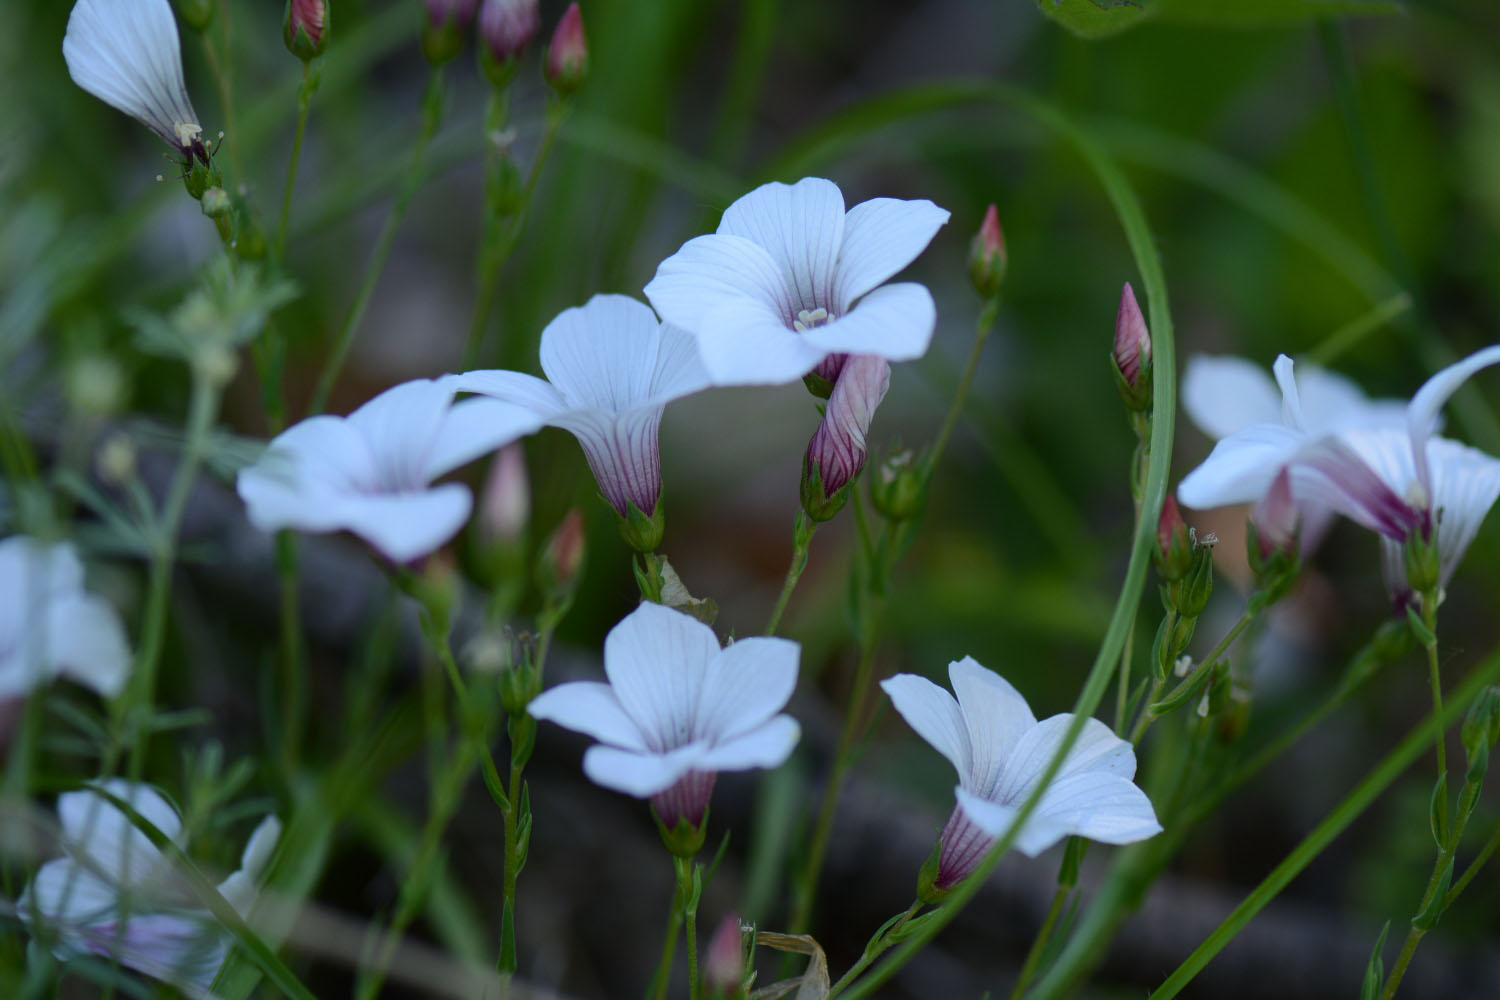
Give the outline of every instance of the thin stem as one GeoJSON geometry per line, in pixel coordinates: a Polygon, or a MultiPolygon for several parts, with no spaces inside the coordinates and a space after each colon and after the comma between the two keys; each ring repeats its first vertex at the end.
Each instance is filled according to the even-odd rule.
{"type": "Polygon", "coordinates": [[[309,114],[311,97],[316,87],[311,61],[304,61],[302,79],[298,92],[298,107],[294,136],[285,185],[275,248],[275,257],[279,262],[284,256],[292,197],[300,159],[301,150],[309,114]]]}
{"type": "MultiPolygon", "coordinates": [[[[1441,715],[1443,708],[1442,686],[1436,639],[1430,642],[1424,643],[1427,655],[1428,674],[1435,714],[1441,715]]],[[[1429,633],[1436,637],[1436,593],[1431,591],[1423,595],[1423,617],[1429,633]]],[[[1439,730],[1435,735],[1435,749],[1439,779],[1447,775],[1445,731],[1439,730]]],[[[1439,818],[1442,831],[1447,831],[1448,820],[1447,797],[1444,793],[1439,804],[1439,818]]]]}
{"type": "Polygon", "coordinates": [[[1029,950],[1011,994],[1011,1000],[1020,1000],[1023,996],[1038,968],[1060,913],[1073,887],[1066,885],[1058,885],[1044,920],[1029,950]]]}
{"type": "Polygon", "coordinates": [[[764,632],[766,636],[775,636],[790,599],[806,567],[811,539],[818,525],[800,508],[795,516],[793,552],[782,587],[764,632]]]}
{"type": "Polygon", "coordinates": [[[970,354],[958,386],[938,434],[926,458],[926,474],[930,477],[947,445],[958,420],[978,366],[988,336],[998,315],[999,297],[990,297],[985,300],[977,318],[974,339],[970,354]]]}
{"type": "Polygon", "coordinates": [[[1451,907],[1458,897],[1500,847],[1500,826],[1497,826],[1460,878],[1454,883],[1444,898],[1444,909],[1451,907]]]}
{"type": "Polygon", "coordinates": [[[662,950],[656,973],[652,981],[652,986],[646,996],[652,1000],[665,1000],[669,983],[678,934],[681,927],[682,915],[678,895],[681,891],[680,880],[672,898],[667,927],[664,938],[662,950]]]}
{"type": "Polygon", "coordinates": [[[497,965],[501,973],[514,973],[518,966],[515,932],[515,904],[519,871],[522,860],[519,849],[519,816],[523,785],[522,780],[525,758],[516,752],[520,727],[531,723],[530,717],[523,717],[512,722],[511,756],[507,805],[502,811],[504,826],[504,848],[503,903],[500,956],[497,965]]]}
{"type": "Polygon", "coordinates": [[[298,579],[298,549],[295,533],[283,530],[276,537],[277,569],[281,591],[280,624],[282,687],[282,706],[283,766],[290,778],[298,761],[305,723],[306,701],[298,579]]]}
{"type": "Polygon", "coordinates": [[[674,862],[677,878],[677,895],[682,909],[687,951],[690,1000],[699,1000],[701,994],[696,933],[697,900],[694,889],[693,862],[691,858],[675,857],[674,862]]]}
{"type": "Polygon", "coordinates": [[[1176,699],[1192,689],[1238,637],[1256,618],[1258,611],[1247,608],[1236,622],[1215,646],[1181,682],[1163,697],[1159,697],[1159,685],[1155,686],[1132,731],[1130,741],[1137,745],[1148,728],[1159,716],[1152,713],[1151,704],[1176,699]]]}
{"type": "Polygon", "coordinates": [[[915,900],[905,912],[876,939],[868,943],[861,957],[831,988],[824,1000],[832,1000],[891,946],[891,938],[908,924],[923,908],[925,904],[920,900],[915,900]]]}
{"type": "Polygon", "coordinates": [[[372,297],[403,219],[425,175],[426,152],[441,122],[443,80],[442,67],[433,67],[424,99],[422,124],[413,148],[405,177],[368,260],[360,286],[340,328],[334,347],[318,380],[309,407],[309,412],[314,414],[322,412],[348,354],[355,334],[372,297]]]}

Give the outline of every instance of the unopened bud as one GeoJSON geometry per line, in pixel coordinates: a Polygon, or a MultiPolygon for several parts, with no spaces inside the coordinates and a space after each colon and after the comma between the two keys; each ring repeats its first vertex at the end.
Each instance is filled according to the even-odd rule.
{"type": "Polygon", "coordinates": [[[1300,571],[1298,548],[1299,511],[1292,493],[1288,471],[1284,468],[1255,507],[1246,535],[1247,559],[1252,572],[1257,592],[1252,599],[1258,610],[1280,599],[1290,589],[1300,571]]]}
{"type": "Polygon", "coordinates": [[[558,24],[546,54],[545,69],[547,80],[559,95],[565,97],[572,95],[581,87],[587,73],[588,63],[588,53],[582,17],[578,2],[569,5],[558,24]]]}
{"type": "Polygon", "coordinates": [[[486,543],[501,544],[516,544],[522,539],[530,516],[531,499],[523,445],[514,443],[503,448],[491,464],[482,495],[478,521],[480,536],[486,543]]]}
{"type": "Polygon", "coordinates": [[[427,19],[422,38],[422,47],[425,58],[434,66],[448,62],[461,50],[464,36],[473,22],[480,0],[424,0],[427,13],[427,19]]]}
{"type": "Polygon", "coordinates": [[[974,288],[982,298],[990,299],[998,294],[1006,272],[1008,260],[1003,234],[1000,224],[996,205],[992,203],[988,206],[981,225],[971,242],[968,264],[970,278],[974,288]]]}
{"type": "Polygon", "coordinates": [[[1146,324],[1131,285],[1127,281],[1123,287],[1117,314],[1112,353],[1113,365],[1117,380],[1117,387],[1128,409],[1139,413],[1150,409],[1152,398],[1152,344],[1146,324]]]}
{"type": "Polygon", "coordinates": [[[486,76],[495,87],[505,87],[513,76],[520,57],[537,32],[539,25],[538,0],[484,0],[479,15],[479,33],[483,44],[481,48],[481,66],[486,76]]]}
{"type": "Polygon", "coordinates": [[[651,515],[647,515],[632,501],[628,502],[626,514],[618,518],[618,526],[623,540],[635,551],[641,553],[652,553],[659,547],[664,536],[664,504],[658,500],[651,515]]]}
{"type": "Polygon", "coordinates": [[[880,463],[872,483],[871,492],[873,504],[883,516],[892,521],[910,520],[920,514],[925,502],[925,477],[913,451],[905,449],[889,456],[880,463]]]}
{"type": "Polygon", "coordinates": [[[514,719],[523,717],[529,704],[541,693],[543,680],[540,668],[536,661],[536,640],[530,633],[511,636],[507,658],[499,674],[499,686],[502,709],[514,719]]]}
{"type": "Polygon", "coordinates": [[[1157,527],[1157,544],[1153,554],[1161,577],[1169,583],[1178,580],[1191,569],[1193,544],[1190,529],[1183,518],[1174,496],[1168,493],[1163,505],[1157,527]]]}
{"type": "Polygon", "coordinates": [[[578,508],[572,508],[564,517],[546,543],[541,556],[538,569],[539,580],[544,591],[550,594],[563,595],[570,593],[576,588],[586,552],[586,541],[583,517],[578,508]]]}
{"type": "Polygon", "coordinates": [[[215,11],[215,5],[213,0],[175,0],[175,5],[178,13],[183,22],[193,29],[201,32],[212,22],[215,11]]]}
{"type": "Polygon", "coordinates": [[[124,433],[113,433],[105,440],[100,448],[96,462],[99,477],[106,485],[115,486],[123,485],[135,479],[137,467],[137,449],[133,441],[124,433]]]}
{"type": "Polygon", "coordinates": [[[285,45],[293,55],[307,62],[320,55],[326,50],[328,38],[328,20],[329,12],[326,0],[287,0],[284,16],[283,33],[285,45]]]}
{"type": "Polygon", "coordinates": [[[710,941],[704,958],[702,973],[703,984],[713,1000],[738,1000],[745,995],[743,989],[745,966],[739,917],[731,912],[720,921],[710,941]]]}
{"type": "Polygon", "coordinates": [[[1436,591],[1440,577],[1440,556],[1434,533],[1427,533],[1414,529],[1408,537],[1403,548],[1403,556],[1407,582],[1413,592],[1424,596],[1436,591]]]}
{"type": "Polygon", "coordinates": [[[1200,539],[1194,539],[1192,546],[1192,560],[1188,572],[1175,582],[1167,584],[1168,598],[1183,619],[1196,619],[1204,610],[1212,593],[1213,581],[1213,548],[1218,539],[1212,534],[1207,534],[1200,539]]]}

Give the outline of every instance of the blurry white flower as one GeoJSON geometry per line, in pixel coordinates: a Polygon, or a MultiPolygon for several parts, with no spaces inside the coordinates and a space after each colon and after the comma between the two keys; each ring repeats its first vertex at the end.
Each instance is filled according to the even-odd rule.
{"type": "Polygon", "coordinates": [[[81,88],[141,122],[190,161],[196,156],[205,166],[210,161],[201,136],[202,128],[190,102],[183,77],[178,31],[169,0],[78,0],[68,20],[62,51],[72,78],[81,88]]]}
{"type": "Polygon", "coordinates": [[[110,697],[121,693],[129,673],[130,657],[125,631],[116,610],[105,600],[84,590],[84,569],[71,543],[46,543],[23,535],[0,540],[0,699],[16,697],[61,674],[110,697]]]}
{"type": "MultiPolygon", "coordinates": [[[[111,958],[128,967],[175,986],[191,997],[205,997],[229,950],[230,936],[197,901],[162,853],[109,799],[91,788],[59,795],[58,808],[65,857],[44,863],[16,905],[18,913],[37,935],[45,934],[58,958],[89,954],[111,958]]],[[[242,916],[248,913],[258,894],[259,881],[280,837],[280,825],[275,816],[267,816],[252,834],[242,857],[241,868],[218,886],[219,891],[242,916]]],[[[113,779],[97,783],[97,787],[127,804],[164,835],[180,845],[183,833],[177,811],[151,786],[113,779]]]]}
{"type": "Polygon", "coordinates": [[[917,258],[950,214],[926,200],[869,199],[846,212],[840,188],[824,178],[805,178],[793,185],[770,182],[741,197],[725,211],[715,234],[696,237],[663,262],[644,292],[663,319],[697,337],[705,365],[716,384],[782,383],[804,376],[832,354],[874,354],[889,361],[911,360],[925,354],[936,323],[936,309],[928,289],[916,283],[885,283],[917,258]]]}
{"type": "Polygon", "coordinates": [[[638,797],[649,798],[668,830],[684,820],[693,827],[701,824],[717,771],[777,767],[792,752],[801,732],[792,717],[777,713],[791,696],[797,679],[799,646],[782,638],[744,638],[721,650],[713,630],[686,614],[652,603],[643,603],[609,632],[604,646],[604,668],[609,682],[572,682],[546,691],[529,704],[529,713],[600,740],[584,754],[584,771],[595,783],[638,797]]]}
{"type": "Polygon", "coordinates": [[[458,532],[469,516],[472,500],[469,488],[456,482],[430,486],[434,479],[539,427],[541,423],[526,409],[486,398],[453,402],[453,379],[415,380],[388,389],[345,417],[321,415],[303,421],[277,436],[257,464],[241,471],[236,485],[252,523],[266,532],[288,528],[311,532],[352,531],[396,563],[408,563],[431,553],[458,532]]]}
{"type": "MultiPolygon", "coordinates": [[[[958,772],[957,805],[944,830],[936,887],[946,890],[971,874],[1035,789],[1042,773],[1056,752],[1074,716],[1062,713],[1037,723],[1024,698],[1001,677],[968,657],[950,664],[949,677],[957,698],[920,675],[900,674],[881,682],[896,708],[916,732],[952,763],[958,772]]],[[[1136,764],[1131,744],[1116,737],[1106,725],[1091,718],[1013,843],[1024,853],[1033,857],[1071,834],[1110,844],[1123,844],[1145,839],[1162,831],[1148,797],[1131,782],[1136,764]]]]}
{"type": "MultiPolygon", "coordinates": [[[[1238,357],[1196,355],[1188,361],[1182,384],[1182,406],[1194,425],[1215,441],[1256,424],[1283,422],[1283,397],[1276,381],[1254,362],[1238,357]]],[[[1360,426],[1401,426],[1405,420],[1405,402],[1394,399],[1369,399],[1352,380],[1314,365],[1304,364],[1293,369],[1289,358],[1284,364],[1279,358],[1277,378],[1293,378],[1304,424],[1309,432],[1319,434],[1360,426]]]]}
{"type": "Polygon", "coordinates": [[[547,379],[505,370],[476,371],[453,377],[458,390],[476,392],[526,409],[541,423],[566,429],[577,437],[603,494],[619,515],[627,517],[631,503],[650,518],[655,512],[661,489],[658,430],[665,403],[701,390],[709,384],[692,337],[668,324],[661,324],[646,304],[622,295],[596,295],[586,305],[562,311],[543,331],[540,348],[541,364],[547,379]]]}

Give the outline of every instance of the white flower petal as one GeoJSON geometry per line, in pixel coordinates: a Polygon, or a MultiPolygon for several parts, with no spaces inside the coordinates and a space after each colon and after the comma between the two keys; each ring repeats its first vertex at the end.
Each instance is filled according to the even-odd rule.
{"type": "Polygon", "coordinates": [[[451,382],[456,391],[477,393],[526,408],[545,422],[555,415],[568,409],[568,404],[559,391],[544,379],[514,371],[495,369],[473,371],[453,376],[451,382]]]}
{"type": "Polygon", "coordinates": [[[330,516],[338,525],[360,536],[394,562],[404,565],[429,554],[451,539],[466,524],[472,505],[472,497],[467,487],[453,482],[419,492],[348,497],[341,499],[330,516]]]}
{"type": "Polygon", "coordinates": [[[648,748],[637,725],[624,710],[610,685],[598,682],[570,682],[548,689],[528,704],[527,710],[532,716],[590,736],[604,743],[639,752],[646,752],[648,748]]]}
{"type": "Polygon", "coordinates": [[[1280,394],[1273,380],[1261,366],[1240,357],[1199,356],[1190,358],[1183,377],[1181,399],[1184,410],[1195,425],[1209,437],[1217,440],[1257,424],[1279,422],[1281,410],[1280,394]]]}
{"type": "Polygon", "coordinates": [[[92,928],[89,937],[91,951],[117,958],[123,965],[177,987],[194,1000],[208,1000],[211,996],[208,989],[227,956],[228,946],[226,935],[206,914],[161,914],[131,915],[123,925],[92,928]]]}
{"type": "Polygon", "coordinates": [[[944,689],[926,678],[911,674],[897,674],[881,682],[880,686],[890,698],[894,706],[916,733],[953,764],[962,780],[967,780],[972,770],[972,754],[967,727],[957,701],[944,689]]]}
{"type": "Polygon", "coordinates": [[[833,303],[826,306],[840,314],[846,313],[852,302],[900,272],[922,252],[949,218],[950,213],[927,200],[908,200],[876,198],[861,203],[850,209],[845,217],[843,239],[839,255],[833,303]]]}
{"type": "MultiPolygon", "coordinates": [[[[954,790],[959,806],[972,822],[991,837],[998,838],[1009,828],[1019,811],[1019,803],[1014,806],[987,800],[959,787],[954,790]]],[[[1034,810],[1013,840],[1014,846],[1029,857],[1035,857],[1071,833],[1067,828],[1034,810]]]]}
{"type": "MultiPolygon", "coordinates": [[[[822,347],[807,334],[794,332],[769,306],[750,298],[727,298],[719,301],[694,330],[704,366],[716,385],[780,384],[798,379],[813,369],[833,350],[822,347]]],[[[838,326],[837,322],[813,332],[838,326]]]]}
{"type": "Polygon", "coordinates": [[[800,736],[800,725],[789,715],[777,715],[759,726],[700,752],[692,761],[692,769],[702,771],[730,771],[778,767],[789,757],[800,736]]]}
{"type": "Polygon", "coordinates": [[[1300,431],[1280,425],[1266,423],[1244,428],[1222,439],[1204,462],[1182,479],[1177,490],[1178,501],[1191,508],[1205,510],[1234,504],[1255,502],[1268,490],[1277,473],[1291,461],[1306,441],[1306,436],[1300,431]]]}
{"type": "Polygon", "coordinates": [[[708,332],[711,316],[726,300],[748,299],[762,306],[788,334],[801,306],[795,304],[784,273],[766,249],[751,240],[739,236],[710,235],[694,238],[660,264],[654,277],[644,288],[645,295],[665,322],[682,328],[700,338],[708,332]]]}
{"type": "Polygon", "coordinates": [[[585,305],[564,310],[543,330],[540,349],[541,365],[549,380],[562,394],[571,408],[597,409],[617,414],[636,407],[651,398],[651,385],[661,342],[660,325],[650,307],[624,295],[596,295],[585,305]]]}
{"type": "Polygon", "coordinates": [[[695,737],[719,745],[759,727],[786,705],[797,682],[800,647],[794,641],[773,637],[752,637],[738,640],[718,653],[709,663],[704,678],[697,711],[695,737]]]}
{"type": "Polygon", "coordinates": [[[835,183],[822,178],[805,178],[792,185],[776,182],[766,183],[738,199],[724,212],[716,233],[744,237],[764,248],[781,269],[792,292],[793,311],[834,307],[834,284],[845,224],[845,209],[842,194],[835,183]]]}
{"type": "Polygon", "coordinates": [[[542,426],[542,419],[525,407],[488,398],[465,399],[452,405],[441,421],[430,449],[424,474],[426,480],[434,479],[523,436],[533,433],[542,426]]]}
{"type": "Polygon", "coordinates": [[[1309,432],[1316,434],[1356,427],[1399,427],[1405,424],[1406,403],[1399,400],[1370,400],[1352,379],[1311,365],[1302,365],[1296,376],[1303,414],[1309,432]]]}
{"type": "Polygon", "coordinates": [[[664,322],[660,329],[660,346],[651,382],[649,402],[659,405],[701,391],[712,383],[701,357],[696,338],[681,328],[664,322]]]}
{"type": "Polygon", "coordinates": [[[1108,844],[1127,844],[1148,838],[1162,831],[1149,798],[1132,782],[1116,773],[1089,770],[1060,777],[1045,791],[1035,813],[1071,834],[1108,844]]]}
{"type": "Polygon", "coordinates": [[[131,658],[123,623],[113,606],[99,596],[81,593],[50,602],[47,607],[47,656],[57,669],[70,678],[93,689],[105,697],[114,697],[121,692],[129,675],[131,658]]]}
{"type": "Polygon", "coordinates": [[[656,751],[683,746],[693,739],[695,720],[706,670],[721,650],[712,629],[686,614],[646,601],[617,624],[605,637],[604,666],[613,690],[624,710],[639,727],[648,747],[656,751]]]}
{"type": "Polygon", "coordinates": [[[668,753],[639,753],[596,743],[585,752],[583,763],[585,774],[597,784],[640,798],[645,798],[668,789],[693,768],[704,748],[699,744],[690,744],[668,753]]]}
{"type": "Polygon", "coordinates": [[[1440,561],[1440,584],[1446,584],[1474,539],[1486,515],[1500,497],[1500,461],[1478,450],[1444,438],[1430,438],[1426,446],[1432,479],[1431,509],[1436,513],[1437,532],[1436,536],[1440,561]]]}
{"type": "Polygon", "coordinates": [[[833,353],[874,354],[891,361],[905,361],[919,358],[926,353],[936,326],[936,307],[930,292],[923,285],[912,283],[894,283],[879,287],[862,298],[852,310],[828,324],[810,329],[800,337],[825,355],[833,353]]]}
{"type": "Polygon", "coordinates": [[[220,883],[217,889],[242,917],[247,916],[259,895],[259,889],[279,842],[282,826],[278,817],[272,814],[266,816],[252,833],[242,854],[240,868],[220,883]]]}
{"type": "Polygon", "coordinates": [[[1005,764],[1026,732],[1036,726],[1036,720],[1025,700],[1009,682],[970,657],[949,664],[949,676],[967,731],[972,760],[968,773],[961,776],[964,786],[984,797],[992,797],[1004,772],[1005,764]]]}
{"type": "Polygon", "coordinates": [[[81,88],[146,125],[174,148],[183,149],[186,140],[201,130],[183,81],[179,37],[169,0],[79,0],[69,17],[62,52],[72,78],[81,88]],[[191,126],[186,133],[178,126],[191,126]]]}
{"type": "Polygon", "coordinates": [[[70,925],[102,922],[111,918],[116,910],[119,902],[117,889],[72,858],[59,858],[41,865],[31,883],[17,903],[18,916],[30,923],[34,911],[45,923],[70,925]]]}
{"type": "MultiPolygon", "coordinates": [[[[1064,712],[1041,721],[1022,736],[1007,762],[995,794],[987,797],[1017,805],[1029,795],[1059,748],[1074,717],[1064,712]]],[[[1115,735],[1108,726],[1096,719],[1089,718],[1053,780],[1058,781],[1075,774],[1093,772],[1113,774],[1127,780],[1133,777],[1136,764],[1131,744],[1115,735]]]]}
{"type": "Polygon", "coordinates": [[[450,379],[417,379],[391,387],[365,403],[346,417],[347,422],[364,437],[378,475],[377,488],[389,491],[414,490],[431,481],[427,469],[456,388],[450,379]]]}
{"type": "Polygon", "coordinates": [[[654,513],[661,489],[660,456],[658,434],[663,410],[661,406],[648,406],[620,414],[594,409],[567,411],[553,420],[554,425],[569,430],[578,439],[602,493],[621,516],[627,516],[630,502],[647,515],[654,513]]]}
{"type": "Polygon", "coordinates": [[[1408,406],[1407,417],[1409,432],[1416,446],[1420,446],[1431,435],[1436,432],[1441,411],[1453,394],[1471,377],[1484,368],[1500,362],[1500,343],[1477,351],[1466,358],[1442,369],[1426,381],[1412,398],[1408,406]]]}
{"type": "Polygon", "coordinates": [[[7,593],[26,594],[27,600],[2,602],[4,611],[24,615],[23,609],[47,595],[78,591],[84,586],[84,568],[73,545],[67,542],[49,543],[26,535],[16,535],[0,540],[0,581],[4,581],[7,593]]]}
{"type": "MultiPolygon", "coordinates": [[[[64,846],[71,855],[85,859],[102,876],[122,886],[139,886],[159,878],[166,865],[165,858],[143,831],[136,828],[124,812],[92,788],[60,794],[56,808],[66,840],[64,846]]],[[[182,833],[178,813],[159,792],[147,785],[115,778],[96,783],[98,788],[126,803],[167,838],[176,840],[182,833]]]]}

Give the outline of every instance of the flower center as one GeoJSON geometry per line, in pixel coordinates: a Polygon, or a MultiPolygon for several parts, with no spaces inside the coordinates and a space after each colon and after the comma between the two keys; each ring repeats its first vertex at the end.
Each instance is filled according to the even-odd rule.
{"type": "Polygon", "coordinates": [[[806,309],[800,310],[792,324],[795,331],[801,333],[817,327],[826,325],[836,318],[825,308],[820,307],[810,310],[806,309]]]}
{"type": "Polygon", "coordinates": [[[201,125],[189,123],[175,123],[173,127],[180,144],[184,147],[189,147],[198,139],[202,132],[201,125]]]}

